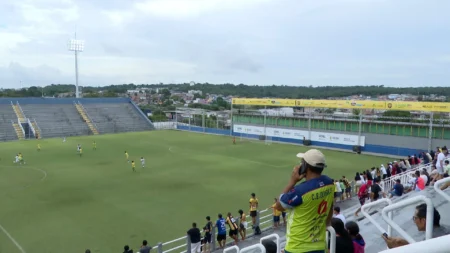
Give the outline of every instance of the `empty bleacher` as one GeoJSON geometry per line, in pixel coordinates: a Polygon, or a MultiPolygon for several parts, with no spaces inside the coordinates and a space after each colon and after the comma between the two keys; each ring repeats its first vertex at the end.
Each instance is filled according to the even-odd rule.
{"type": "Polygon", "coordinates": [[[152,129],[150,124],[140,115],[136,111],[132,104],[128,103],[95,104],[87,103],[83,105],[85,109],[93,121],[96,125],[100,133],[115,133],[120,132],[143,131],[152,129]]]}
{"type": "Polygon", "coordinates": [[[16,139],[18,139],[15,131],[12,125],[11,120],[17,122],[17,118],[10,104],[0,104],[0,141],[18,140],[16,139]]]}

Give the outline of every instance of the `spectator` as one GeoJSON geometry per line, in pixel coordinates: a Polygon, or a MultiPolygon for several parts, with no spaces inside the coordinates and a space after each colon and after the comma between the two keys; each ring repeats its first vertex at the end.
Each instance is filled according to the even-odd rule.
{"type": "Polygon", "coordinates": [[[217,241],[219,245],[220,248],[224,248],[224,247],[226,243],[226,230],[225,219],[223,219],[222,214],[218,214],[218,219],[216,222],[215,227],[219,228],[218,229],[217,237],[217,241]]]}
{"type": "Polygon", "coordinates": [[[238,233],[238,229],[239,229],[234,218],[233,217],[230,212],[228,212],[226,220],[226,222],[229,226],[229,236],[234,240],[234,244],[237,245],[238,241],[238,236],[237,238],[238,233]]]}
{"type": "Polygon", "coordinates": [[[336,203],[339,200],[342,194],[342,190],[340,186],[340,183],[338,181],[334,180],[333,179],[334,186],[335,184],[335,189],[334,196],[336,203]]]}
{"type": "Polygon", "coordinates": [[[153,247],[148,246],[148,244],[147,240],[143,240],[141,248],[140,247],[139,253],[150,253],[150,252],[152,248],[153,247]]]}
{"type": "Polygon", "coordinates": [[[409,164],[409,160],[404,160],[406,166],[406,170],[410,170],[412,168],[410,162],[409,164]]]}
{"type": "MultiPolygon", "coordinates": [[[[424,232],[426,229],[426,224],[427,204],[423,204],[416,206],[415,214],[412,219],[417,227],[418,231],[424,232]]],[[[438,211],[434,207],[433,228],[433,238],[435,238],[449,234],[450,231],[445,227],[440,225],[440,215],[438,211]]],[[[409,244],[405,239],[397,237],[393,237],[387,238],[382,236],[386,243],[389,249],[403,246],[409,244]]]]}
{"type": "Polygon", "coordinates": [[[372,180],[376,178],[377,177],[376,172],[376,171],[375,167],[372,167],[371,169],[370,176],[371,174],[371,179],[369,180],[372,180]]]}
{"type": "Polygon", "coordinates": [[[345,226],[353,242],[354,250],[353,252],[356,253],[364,253],[365,243],[364,239],[363,238],[359,233],[359,227],[357,223],[353,221],[352,221],[345,223],[345,226]]]}
{"type": "Polygon", "coordinates": [[[321,174],[326,166],[325,157],[318,149],[312,149],[303,154],[301,153],[296,156],[302,158],[301,165],[294,167],[291,177],[288,184],[284,189],[277,203],[278,210],[283,211],[290,208],[289,217],[286,230],[286,235],[287,239],[285,249],[285,253],[294,252],[304,252],[325,251],[325,245],[326,228],[329,224],[332,216],[333,200],[333,192],[334,188],[332,179],[321,174]],[[303,178],[305,181],[297,185],[303,178]]]}
{"type": "Polygon", "coordinates": [[[187,233],[190,239],[191,243],[191,253],[197,253],[201,252],[201,235],[200,231],[197,227],[197,225],[198,224],[194,223],[192,224],[192,228],[187,231],[187,233]]]}
{"type": "Polygon", "coordinates": [[[357,172],[355,176],[355,191],[356,195],[358,193],[359,189],[363,183],[364,182],[364,178],[361,176],[359,172],[357,172]]]}
{"type": "Polygon", "coordinates": [[[414,155],[413,158],[416,165],[417,166],[419,166],[421,163],[421,161],[417,155],[414,155]]]}
{"type": "Polygon", "coordinates": [[[204,235],[204,239],[203,252],[210,252],[210,246],[212,238],[211,239],[212,233],[211,234],[213,225],[211,221],[210,216],[207,216],[206,218],[206,222],[207,222],[203,229],[205,233],[204,235]]]}
{"type": "Polygon", "coordinates": [[[345,216],[340,213],[340,208],[339,206],[335,206],[333,212],[333,217],[336,218],[341,219],[344,224],[346,223],[346,221],[345,216]]]}
{"type": "Polygon", "coordinates": [[[374,177],[373,177],[371,172],[367,171],[366,175],[367,179],[366,182],[367,180],[366,184],[367,182],[368,186],[370,186],[374,183],[373,182],[374,177]]]}
{"type": "Polygon", "coordinates": [[[415,171],[416,182],[415,185],[415,191],[421,191],[425,189],[425,182],[423,178],[421,176],[420,178],[420,173],[419,171],[415,171]]]}
{"type": "Polygon", "coordinates": [[[445,163],[444,170],[444,174],[450,174],[450,162],[449,160],[445,160],[444,165],[445,163]]]}
{"type": "Polygon", "coordinates": [[[393,188],[391,192],[391,197],[398,196],[402,196],[404,191],[404,188],[402,184],[401,183],[400,179],[395,179],[396,183],[393,187],[393,188]]]}
{"type": "Polygon", "coordinates": [[[436,167],[438,171],[439,175],[438,176],[438,180],[442,179],[444,174],[444,166],[445,166],[444,162],[446,158],[447,154],[448,156],[448,151],[446,146],[445,146],[443,147],[442,148],[442,152],[439,153],[437,157],[436,163],[436,167]]]}
{"type": "Polygon", "coordinates": [[[351,185],[349,181],[347,180],[345,176],[344,177],[343,175],[342,180],[345,186],[345,191],[346,197],[347,199],[351,199],[351,185]]]}
{"type": "Polygon", "coordinates": [[[379,186],[379,181],[380,180],[376,179],[374,184],[371,187],[371,192],[370,197],[372,202],[375,201],[376,201],[381,197],[380,194],[381,192],[384,197],[384,192],[382,190],[380,184],[379,186]]]}
{"type": "MultiPolygon", "coordinates": [[[[344,224],[341,219],[336,218],[332,218],[331,223],[331,225],[334,229],[336,233],[336,247],[335,252],[338,253],[350,253],[354,252],[353,242],[348,232],[345,228],[344,224]]],[[[329,244],[328,246],[328,250],[330,248],[329,244]]]]}
{"type": "Polygon", "coordinates": [[[244,210],[239,210],[238,212],[240,215],[240,219],[239,230],[241,237],[242,240],[245,240],[246,238],[247,223],[246,218],[246,214],[242,211],[244,210]]]}
{"type": "Polygon", "coordinates": [[[422,153],[422,159],[424,162],[424,164],[428,164],[430,161],[429,157],[426,155],[429,153],[423,152],[422,153]]]}
{"type": "Polygon", "coordinates": [[[425,164],[431,163],[433,159],[430,153],[426,152],[425,155],[426,159],[427,157],[428,162],[425,164]]]}
{"type": "Polygon", "coordinates": [[[341,201],[344,201],[345,197],[345,184],[344,184],[342,179],[340,179],[339,182],[340,187],[341,191],[341,201]]]}
{"type": "Polygon", "coordinates": [[[365,203],[365,202],[368,197],[368,184],[363,184],[360,188],[358,193],[358,197],[361,207],[357,209],[356,213],[355,211],[355,216],[358,216],[358,214],[361,210],[361,208],[365,203]]]}
{"type": "Polygon", "coordinates": [[[250,215],[252,219],[252,224],[253,228],[256,228],[256,221],[257,213],[258,203],[258,199],[256,197],[255,193],[252,193],[249,201],[250,211],[250,215]]]}
{"type": "Polygon", "coordinates": [[[407,193],[411,191],[415,190],[415,186],[416,184],[417,178],[415,174],[416,173],[413,173],[409,176],[411,177],[408,182],[406,186],[404,186],[404,193],[407,193]]]}
{"type": "Polygon", "coordinates": [[[277,198],[275,198],[275,203],[269,208],[273,209],[273,223],[274,229],[278,228],[278,227],[280,223],[280,219],[281,213],[276,207],[276,203],[278,202],[277,198]]]}
{"type": "Polygon", "coordinates": [[[377,167],[375,171],[376,175],[376,180],[377,178],[380,182],[381,178],[381,172],[380,168],[377,167]]]}
{"type": "Polygon", "coordinates": [[[382,178],[383,180],[387,178],[388,176],[387,170],[386,169],[383,164],[381,164],[381,168],[380,169],[382,174],[382,178]]]}
{"type": "Polygon", "coordinates": [[[128,245],[125,245],[124,248],[124,252],[122,253],[133,253],[133,250],[131,249],[130,248],[128,245]]]}
{"type": "Polygon", "coordinates": [[[421,171],[421,176],[424,180],[425,184],[425,186],[429,186],[430,182],[431,182],[430,179],[429,175],[425,168],[421,171]]]}

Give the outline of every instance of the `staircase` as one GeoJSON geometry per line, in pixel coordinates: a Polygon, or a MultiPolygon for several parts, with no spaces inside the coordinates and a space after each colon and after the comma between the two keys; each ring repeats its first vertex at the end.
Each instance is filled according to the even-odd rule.
{"type": "Polygon", "coordinates": [[[77,110],[90,129],[94,135],[98,135],[99,133],[95,125],[89,117],[85,109],[81,104],[79,101],[78,103],[74,103],[75,106],[77,110]]]}
{"type": "Polygon", "coordinates": [[[26,118],[22,111],[22,110],[18,104],[13,104],[11,101],[11,104],[16,115],[19,121],[19,123],[26,122],[26,118]]]}
{"type": "Polygon", "coordinates": [[[23,133],[22,129],[18,123],[14,123],[14,121],[12,124],[19,140],[24,140],[25,138],[24,133],[23,133]]]}

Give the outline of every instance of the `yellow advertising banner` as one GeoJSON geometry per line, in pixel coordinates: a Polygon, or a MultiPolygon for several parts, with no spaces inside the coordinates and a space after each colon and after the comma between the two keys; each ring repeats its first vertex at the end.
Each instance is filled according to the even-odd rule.
{"type": "Polygon", "coordinates": [[[268,99],[246,98],[232,98],[232,104],[239,105],[248,105],[271,106],[302,107],[325,108],[361,109],[391,110],[419,111],[442,112],[450,112],[450,103],[438,102],[420,102],[398,101],[382,101],[360,100],[305,100],[283,99],[268,99]]]}

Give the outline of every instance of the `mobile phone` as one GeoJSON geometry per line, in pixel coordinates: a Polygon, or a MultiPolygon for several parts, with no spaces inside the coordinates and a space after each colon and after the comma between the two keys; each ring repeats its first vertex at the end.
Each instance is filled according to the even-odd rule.
{"type": "Polygon", "coordinates": [[[388,233],[383,233],[383,238],[384,236],[387,240],[389,238],[387,234],[388,233]]]}

